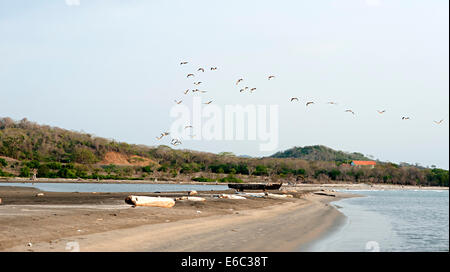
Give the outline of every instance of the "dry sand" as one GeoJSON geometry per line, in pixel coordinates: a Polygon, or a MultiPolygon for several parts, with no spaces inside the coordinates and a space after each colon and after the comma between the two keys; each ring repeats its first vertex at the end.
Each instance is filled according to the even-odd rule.
{"type": "MultiPolygon", "coordinates": [[[[199,196],[207,198],[206,202],[178,201],[173,208],[132,207],[124,203],[124,198],[131,193],[66,193],[44,192],[44,196],[35,196],[41,191],[31,188],[5,187],[1,186],[0,193],[3,203],[0,207],[0,251],[69,251],[68,242],[77,242],[81,251],[296,251],[301,245],[316,239],[343,219],[343,215],[328,203],[351,195],[338,193],[335,197],[311,194],[308,190],[293,194],[295,198],[281,199],[250,198],[245,200],[218,199],[211,196],[216,192],[199,192],[199,196]]],[[[138,193],[153,196],[157,195],[170,197],[186,195],[186,191],[177,193],[138,193]]]]}

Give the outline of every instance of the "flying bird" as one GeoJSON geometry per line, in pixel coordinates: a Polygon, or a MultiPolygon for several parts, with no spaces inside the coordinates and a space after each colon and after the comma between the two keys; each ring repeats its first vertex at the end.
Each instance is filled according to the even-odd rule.
{"type": "Polygon", "coordinates": [[[236,85],[237,85],[244,79],[241,78],[237,80],[236,85]]]}
{"type": "Polygon", "coordinates": [[[275,78],[275,76],[271,75],[269,77],[268,75],[268,80],[273,79],[271,78],[275,78]]]}
{"type": "Polygon", "coordinates": [[[291,102],[295,100],[298,101],[300,100],[296,97],[294,97],[290,99],[291,102]]]}
{"type": "Polygon", "coordinates": [[[193,128],[193,126],[189,125],[184,127],[186,128],[185,129],[189,128],[193,128]]]}
{"type": "Polygon", "coordinates": [[[175,100],[174,100],[176,104],[181,104],[182,100],[179,101],[175,100]]]}
{"type": "Polygon", "coordinates": [[[200,71],[204,72],[204,68],[201,68],[201,67],[196,71],[200,71]]]}
{"type": "Polygon", "coordinates": [[[402,117],[402,120],[409,120],[411,118],[409,117],[402,117]]]}
{"type": "Polygon", "coordinates": [[[251,92],[255,91],[257,89],[255,88],[251,88],[250,91],[251,92]]]}
{"type": "Polygon", "coordinates": [[[211,67],[210,70],[217,70],[217,67],[211,67]]]}
{"type": "Polygon", "coordinates": [[[194,82],[195,85],[199,85],[203,82],[199,81],[198,82],[194,82]]]}
{"type": "Polygon", "coordinates": [[[331,101],[326,104],[337,105],[337,103],[332,101],[331,101]]]}
{"type": "Polygon", "coordinates": [[[185,61],[183,62],[181,62],[180,65],[183,65],[189,63],[185,61]]]}
{"type": "Polygon", "coordinates": [[[203,104],[211,104],[212,103],[212,99],[211,101],[209,101],[203,104]]]}
{"type": "Polygon", "coordinates": [[[197,89],[193,89],[192,92],[199,92],[201,90],[197,89]]]}
{"type": "Polygon", "coordinates": [[[208,91],[200,90],[199,91],[199,92],[204,93],[206,93],[208,91]]]}
{"type": "Polygon", "coordinates": [[[345,112],[349,112],[353,114],[354,116],[355,114],[352,110],[348,109],[350,110],[346,110],[345,112]]]}
{"type": "Polygon", "coordinates": [[[378,113],[381,114],[385,113],[387,111],[383,110],[381,111],[377,110],[378,113]]]}
{"type": "Polygon", "coordinates": [[[245,91],[244,87],[243,89],[240,89],[240,93],[241,92],[245,91]]]}
{"type": "Polygon", "coordinates": [[[185,96],[189,91],[189,90],[188,88],[186,91],[184,91],[185,96]]]}
{"type": "Polygon", "coordinates": [[[171,142],[172,145],[176,146],[182,143],[181,142],[179,139],[172,139],[171,142]]]}
{"type": "Polygon", "coordinates": [[[434,123],[438,124],[438,125],[442,123],[444,120],[443,118],[442,120],[438,121],[434,121],[434,123]]]}
{"type": "Polygon", "coordinates": [[[306,105],[307,106],[311,104],[316,104],[313,102],[307,102],[306,105]]]}
{"type": "Polygon", "coordinates": [[[160,137],[156,137],[156,139],[160,140],[165,136],[169,135],[169,132],[165,132],[161,133],[161,136],[160,137]]]}
{"type": "Polygon", "coordinates": [[[187,75],[187,78],[191,77],[189,76],[193,76],[195,75],[191,73],[187,75]]]}

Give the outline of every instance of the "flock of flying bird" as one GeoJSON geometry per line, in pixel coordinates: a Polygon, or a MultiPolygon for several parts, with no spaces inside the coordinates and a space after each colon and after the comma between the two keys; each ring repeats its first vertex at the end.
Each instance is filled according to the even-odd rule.
{"type": "MultiPolygon", "coordinates": [[[[197,92],[202,93],[206,93],[207,91],[197,89],[188,89],[183,92],[185,96],[190,92],[195,93],[197,92]]],[[[244,92],[248,90],[252,93],[256,90],[256,87],[251,87],[245,86],[239,90],[240,93],[244,92]]],[[[182,144],[179,139],[172,139],[171,142],[172,145],[175,146],[182,144]]],[[[164,137],[169,135],[169,132],[164,132],[158,137],[156,137],[157,140],[161,140],[164,137]]],[[[294,97],[290,98],[290,103],[295,101],[299,102],[300,101],[298,97],[294,97]]],[[[306,101],[306,107],[307,107],[316,103],[313,101],[306,101]]],[[[236,81],[235,85],[239,85],[245,79],[240,78],[236,81]]],[[[197,69],[197,72],[205,73],[205,68],[201,67],[197,69]]],[[[195,77],[195,74],[191,73],[187,73],[187,78],[195,77]]],[[[355,111],[348,109],[344,111],[355,115],[355,111]]],[[[439,125],[445,120],[443,118],[439,121],[435,121],[433,122],[439,125]]],[[[384,114],[387,110],[376,110],[380,114],[384,114]]],[[[192,84],[199,86],[203,82],[197,81],[192,84]]],[[[410,117],[404,116],[400,119],[405,120],[410,120],[410,117]]],[[[175,100],[175,104],[181,104],[183,100],[175,100]]],[[[273,75],[269,75],[268,80],[274,79],[276,77],[273,75]]],[[[217,67],[210,67],[210,71],[214,71],[218,69],[217,67]]],[[[333,101],[326,103],[332,105],[337,105],[337,103],[333,101]]],[[[188,64],[188,61],[184,61],[179,64],[184,65],[188,64]]],[[[214,101],[210,100],[202,104],[210,104],[214,101]]],[[[186,128],[184,129],[193,128],[193,127],[189,125],[184,127],[186,128]]],[[[196,135],[191,135],[189,136],[193,137],[196,135]]]]}

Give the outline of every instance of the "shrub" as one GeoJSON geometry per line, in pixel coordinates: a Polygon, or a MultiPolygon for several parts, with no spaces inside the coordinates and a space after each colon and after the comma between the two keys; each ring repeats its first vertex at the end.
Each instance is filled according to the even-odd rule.
{"type": "Polygon", "coordinates": [[[202,177],[194,177],[196,178],[192,178],[191,180],[201,182],[215,182],[216,180],[217,179],[213,179],[202,177]]]}
{"type": "Polygon", "coordinates": [[[47,167],[50,169],[55,170],[60,170],[62,168],[62,164],[58,162],[49,162],[51,163],[47,163],[47,167]]]}
{"type": "Polygon", "coordinates": [[[13,177],[14,175],[10,173],[6,172],[5,172],[0,169],[0,176],[5,177],[13,177]]]}
{"type": "Polygon", "coordinates": [[[243,183],[243,181],[241,179],[237,178],[232,175],[230,175],[226,177],[220,179],[219,181],[225,183],[243,183]]]}
{"type": "Polygon", "coordinates": [[[31,176],[31,172],[29,167],[25,166],[26,167],[22,167],[20,170],[20,175],[18,176],[23,177],[29,177],[31,176]]]}
{"type": "Polygon", "coordinates": [[[84,148],[78,148],[74,150],[72,161],[83,164],[92,164],[97,162],[98,161],[97,157],[93,154],[91,150],[84,148]]]}
{"type": "Polygon", "coordinates": [[[31,169],[38,169],[40,165],[39,161],[34,160],[32,161],[27,162],[26,161],[25,166],[31,169]]]}
{"type": "Polygon", "coordinates": [[[253,175],[259,176],[266,175],[267,177],[268,173],[268,168],[266,166],[262,165],[257,165],[255,169],[255,173],[254,171],[253,175]]]}
{"type": "Polygon", "coordinates": [[[8,164],[6,160],[2,158],[0,158],[0,167],[6,167],[8,164]]]}
{"type": "Polygon", "coordinates": [[[49,165],[40,165],[39,169],[38,167],[37,177],[48,178],[50,176],[51,172],[49,167],[47,166],[49,165]]]}
{"type": "Polygon", "coordinates": [[[62,168],[62,169],[58,171],[57,176],[61,178],[77,178],[76,172],[72,169],[66,168],[62,168]]]}
{"type": "Polygon", "coordinates": [[[146,173],[151,173],[154,171],[152,170],[150,165],[147,165],[149,166],[142,167],[142,171],[146,173]]]}

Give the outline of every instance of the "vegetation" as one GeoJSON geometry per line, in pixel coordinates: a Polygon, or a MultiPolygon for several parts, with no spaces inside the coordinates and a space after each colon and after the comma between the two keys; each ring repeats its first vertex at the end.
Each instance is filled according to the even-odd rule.
{"type": "Polygon", "coordinates": [[[322,145],[315,145],[317,146],[294,147],[290,149],[280,152],[278,152],[270,157],[277,158],[297,158],[306,160],[319,161],[329,161],[346,162],[354,160],[371,160],[360,153],[349,153],[341,151],[337,151],[322,145]]]}
{"type": "Polygon", "coordinates": [[[370,160],[361,154],[336,151],[324,146],[297,147],[262,158],[240,157],[228,152],[217,154],[184,150],[175,150],[167,146],[150,147],[141,145],[132,145],[77,132],[35,124],[24,119],[16,122],[9,118],[0,118],[0,176],[13,176],[30,177],[35,169],[39,178],[126,179],[176,179],[206,182],[241,182],[245,181],[278,180],[288,182],[317,183],[332,182],[379,183],[388,184],[448,186],[449,177],[448,170],[426,168],[418,165],[377,162],[376,168],[364,167],[352,167],[347,164],[352,160],[370,160]],[[130,165],[101,164],[107,152],[115,152],[129,158],[130,165]],[[152,161],[147,165],[142,164],[146,161],[152,161]]]}

